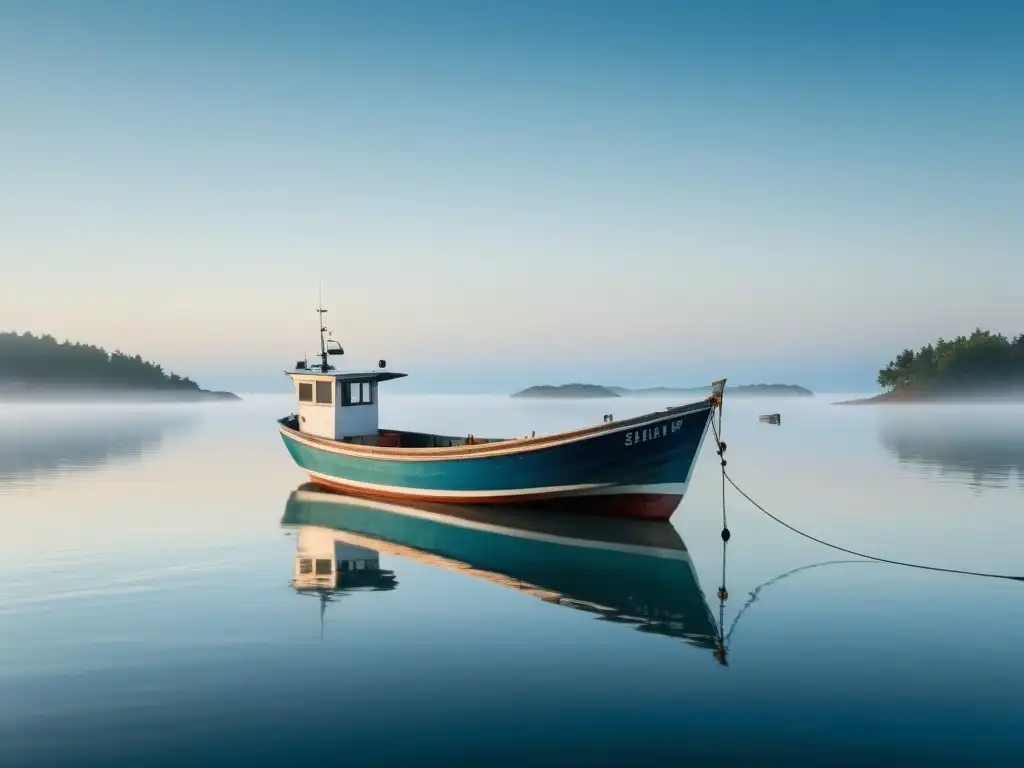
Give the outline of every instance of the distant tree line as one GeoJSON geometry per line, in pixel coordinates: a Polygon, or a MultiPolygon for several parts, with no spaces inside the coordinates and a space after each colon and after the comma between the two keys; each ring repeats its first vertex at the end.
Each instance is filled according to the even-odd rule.
{"type": "Polygon", "coordinates": [[[883,369],[879,371],[877,381],[880,386],[894,390],[915,390],[947,393],[983,391],[1024,388],[1024,333],[1012,339],[977,328],[970,336],[959,336],[952,340],[939,339],[933,344],[929,343],[916,352],[906,348],[883,369]]]}
{"type": "Polygon", "coordinates": [[[174,373],[166,373],[160,365],[145,360],[139,355],[132,356],[117,350],[111,353],[97,346],[67,341],[59,342],[51,335],[35,336],[30,333],[0,332],[0,380],[7,379],[31,384],[35,383],[52,385],[120,387],[144,390],[200,390],[198,383],[174,373]]]}

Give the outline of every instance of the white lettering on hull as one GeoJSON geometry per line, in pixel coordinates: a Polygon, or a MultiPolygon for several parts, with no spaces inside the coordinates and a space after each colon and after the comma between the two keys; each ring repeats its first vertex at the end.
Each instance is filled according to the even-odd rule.
{"type": "Polygon", "coordinates": [[[627,447],[638,444],[661,438],[677,431],[682,428],[683,420],[675,420],[673,421],[640,430],[629,431],[625,433],[624,444],[627,447]]]}

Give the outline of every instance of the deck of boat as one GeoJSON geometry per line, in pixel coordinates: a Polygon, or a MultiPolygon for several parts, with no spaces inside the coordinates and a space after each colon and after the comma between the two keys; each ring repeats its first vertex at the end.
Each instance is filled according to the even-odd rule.
{"type": "Polygon", "coordinates": [[[569,440],[581,438],[679,416],[711,407],[711,398],[706,399],[619,421],[606,422],[560,433],[541,435],[531,435],[518,438],[481,438],[473,435],[455,436],[395,430],[378,430],[376,434],[346,438],[338,440],[302,433],[299,428],[298,417],[294,414],[279,420],[280,425],[305,441],[327,447],[341,444],[352,447],[361,454],[386,456],[399,454],[408,449],[422,451],[422,455],[437,454],[438,457],[453,458],[464,455],[496,454],[510,450],[530,450],[569,440]]]}
{"type": "MultiPolygon", "coordinates": [[[[505,442],[508,442],[514,438],[482,438],[474,436],[454,436],[399,430],[379,429],[376,435],[348,437],[336,442],[342,442],[347,444],[387,448],[444,448],[505,442]]],[[[299,431],[298,419],[295,415],[279,421],[282,425],[292,430],[299,431]]],[[[317,438],[317,440],[326,440],[326,438],[317,438]]]]}

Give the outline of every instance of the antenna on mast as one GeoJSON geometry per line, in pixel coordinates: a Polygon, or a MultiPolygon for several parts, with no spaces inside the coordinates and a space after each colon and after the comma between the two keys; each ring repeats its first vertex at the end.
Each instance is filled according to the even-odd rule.
{"type": "Polygon", "coordinates": [[[325,373],[334,368],[327,363],[328,355],[340,355],[345,353],[341,346],[337,341],[330,338],[325,341],[324,334],[327,333],[329,338],[332,334],[326,326],[324,321],[323,316],[328,310],[323,308],[322,292],[322,279],[320,282],[320,294],[319,305],[317,309],[319,320],[320,352],[321,364],[321,372],[325,373]],[[335,346],[333,347],[329,346],[332,342],[335,346]]]}
{"type": "Polygon", "coordinates": [[[322,287],[322,281],[321,279],[319,291],[319,303],[317,308],[319,323],[320,350],[321,364],[321,371],[325,373],[329,370],[324,334],[327,330],[324,322],[323,315],[328,311],[323,308],[322,287]]]}

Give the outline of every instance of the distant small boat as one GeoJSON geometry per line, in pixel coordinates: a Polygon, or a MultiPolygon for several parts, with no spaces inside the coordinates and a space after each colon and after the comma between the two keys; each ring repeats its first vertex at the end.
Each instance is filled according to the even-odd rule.
{"type": "Polygon", "coordinates": [[[718,628],[707,602],[685,544],[673,526],[663,522],[610,519],[539,512],[531,505],[451,505],[425,502],[391,503],[322,491],[310,482],[291,492],[280,524],[297,530],[293,589],[331,602],[337,594],[396,589],[400,573],[379,567],[381,552],[502,585],[550,603],[595,614],[603,620],[632,626],[644,632],[675,637],[702,648],[717,648],[718,628]]]}
{"type": "Polygon", "coordinates": [[[722,402],[725,380],[715,382],[710,398],[620,421],[605,415],[602,423],[580,429],[521,438],[485,438],[382,429],[378,425],[378,384],[407,375],[388,371],[383,359],[374,371],[340,372],[328,363],[329,356],[345,354],[339,343],[327,337],[320,307],[320,365],[300,361],[286,373],[294,382],[298,401],[298,412],[278,420],[280,434],[293,459],[317,485],[346,492],[384,498],[476,504],[558,500],[558,511],[576,510],[596,514],[668,520],[683,498],[707,430],[722,402]]]}
{"type": "Polygon", "coordinates": [[[760,415],[758,418],[759,422],[772,424],[775,425],[781,425],[781,415],[777,413],[773,414],[760,415]]]}

